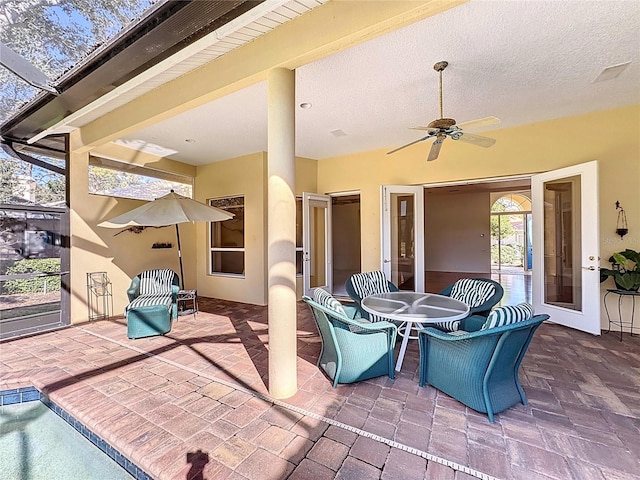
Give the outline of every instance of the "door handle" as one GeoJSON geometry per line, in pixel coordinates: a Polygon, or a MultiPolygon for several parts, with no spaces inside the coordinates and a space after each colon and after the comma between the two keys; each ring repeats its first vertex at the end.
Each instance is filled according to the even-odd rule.
{"type": "Polygon", "coordinates": [[[582,268],[586,270],[588,270],[593,271],[597,269],[593,266],[585,267],[583,266],[582,268]]]}
{"type": "Polygon", "coordinates": [[[390,260],[384,259],[383,258],[383,263],[390,263],[390,260]]]}

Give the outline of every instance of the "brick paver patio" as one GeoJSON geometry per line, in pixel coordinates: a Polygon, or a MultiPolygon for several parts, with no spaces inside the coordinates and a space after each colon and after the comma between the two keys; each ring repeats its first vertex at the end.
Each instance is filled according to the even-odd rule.
{"type": "Polygon", "coordinates": [[[521,377],[530,405],[518,405],[498,415],[495,423],[430,387],[418,388],[418,349],[411,342],[401,371],[393,382],[387,376],[334,389],[315,365],[321,344],[307,307],[300,302],[298,320],[298,394],[279,402],[268,397],[268,344],[266,308],[212,299],[200,299],[201,312],[196,316],[181,316],[169,335],[128,341],[123,318],[101,321],[0,343],[0,390],[33,384],[158,480],[223,479],[444,479],[496,478],[507,479],[640,479],[640,338],[612,334],[596,337],[547,323],[538,330],[522,366],[521,377]]]}

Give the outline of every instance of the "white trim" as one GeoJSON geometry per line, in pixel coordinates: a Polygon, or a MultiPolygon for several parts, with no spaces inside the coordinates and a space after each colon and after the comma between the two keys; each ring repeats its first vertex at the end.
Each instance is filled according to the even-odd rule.
{"type": "Polygon", "coordinates": [[[500,177],[490,177],[482,179],[464,180],[420,184],[425,188],[430,188],[465,185],[472,185],[486,183],[497,183],[509,181],[524,180],[530,180],[532,176],[542,172],[500,177]]]}

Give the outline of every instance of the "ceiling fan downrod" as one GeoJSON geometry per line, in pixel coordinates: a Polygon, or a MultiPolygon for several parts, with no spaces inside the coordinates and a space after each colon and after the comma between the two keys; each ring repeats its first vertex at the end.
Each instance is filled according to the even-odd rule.
{"type": "Polygon", "coordinates": [[[442,77],[442,73],[444,69],[448,66],[448,61],[440,61],[435,64],[433,69],[439,72],[439,92],[440,114],[440,119],[444,118],[443,115],[443,98],[442,77]]]}
{"type": "Polygon", "coordinates": [[[427,127],[438,129],[448,129],[454,126],[457,122],[453,119],[443,117],[443,99],[442,76],[442,72],[448,65],[448,61],[440,61],[435,64],[433,69],[439,72],[439,94],[440,114],[440,118],[429,123],[427,127]]]}

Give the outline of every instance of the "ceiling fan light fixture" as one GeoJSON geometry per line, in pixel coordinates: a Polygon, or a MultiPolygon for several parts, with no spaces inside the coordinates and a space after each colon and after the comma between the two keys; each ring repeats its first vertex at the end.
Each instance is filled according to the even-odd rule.
{"type": "Polygon", "coordinates": [[[451,127],[455,125],[456,123],[457,122],[453,119],[449,118],[441,118],[433,121],[428,124],[429,129],[430,128],[439,129],[446,129],[451,127]]]}
{"type": "MultiPolygon", "coordinates": [[[[403,149],[431,138],[435,138],[428,155],[427,161],[432,161],[437,159],[443,142],[448,137],[454,140],[458,140],[485,148],[492,146],[495,142],[495,139],[467,133],[463,131],[464,127],[456,125],[456,120],[451,118],[445,118],[443,115],[443,100],[442,73],[448,65],[448,61],[440,61],[435,64],[433,68],[439,73],[439,94],[440,118],[432,121],[425,128],[424,126],[412,127],[412,129],[426,131],[427,135],[416,140],[387,152],[387,154],[391,154],[403,149]]],[[[485,117],[485,118],[463,123],[462,125],[484,126],[496,124],[500,122],[498,118],[494,117],[485,117]]]]}

